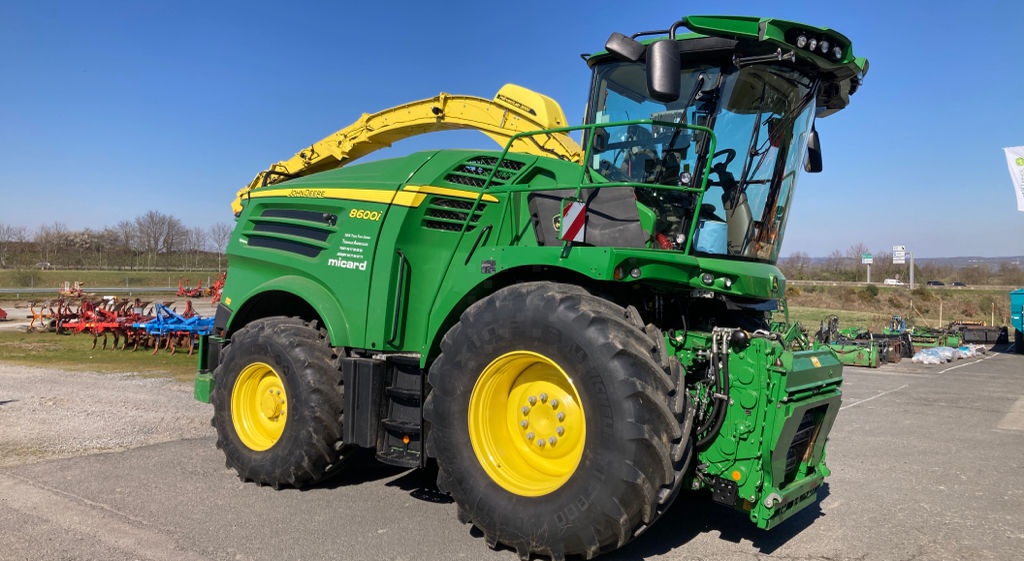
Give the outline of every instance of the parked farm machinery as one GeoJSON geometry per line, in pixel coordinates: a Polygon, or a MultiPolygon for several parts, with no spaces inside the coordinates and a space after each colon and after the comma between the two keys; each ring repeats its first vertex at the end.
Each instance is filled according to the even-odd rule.
{"type": "Polygon", "coordinates": [[[26,317],[31,320],[27,328],[27,332],[43,331],[52,330],[53,326],[52,320],[54,316],[54,312],[53,307],[56,302],[46,302],[34,301],[29,304],[29,308],[30,314],[26,317]]]}
{"type": "Polygon", "coordinates": [[[216,305],[220,302],[222,292],[226,279],[226,273],[221,273],[217,279],[211,285],[208,290],[208,294],[211,298],[211,304],[216,305]]]}
{"type": "Polygon", "coordinates": [[[212,304],[216,305],[220,299],[220,295],[224,285],[226,277],[226,273],[222,273],[204,289],[202,279],[193,287],[190,286],[190,282],[188,278],[179,278],[178,287],[176,296],[181,297],[192,298],[211,297],[212,304]]]}
{"type": "Polygon", "coordinates": [[[963,343],[976,344],[1006,344],[1009,342],[1008,333],[1008,329],[1005,325],[1000,327],[987,325],[985,322],[953,321],[948,324],[947,329],[948,331],[959,334],[963,343]]]}
{"type": "Polygon", "coordinates": [[[961,332],[946,328],[932,328],[921,326],[914,326],[909,329],[908,332],[912,348],[915,353],[927,348],[942,347],[948,347],[957,348],[963,344],[963,338],[961,332]]]}
{"type": "Polygon", "coordinates": [[[154,353],[162,347],[168,349],[172,354],[179,348],[186,348],[190,356],[196,346],[199,336],[208,335],[212,332],[214,318],[203,318],[195,312],[189,299],[184,313],[179,314],[165,304],[158,303],[154,304],[154,317],[144,322],[137,322],[132,325],[134,329],[139,330],[153,342],[154,353]]]}
{"type": "Polygon", "coordinates": [[[891,353],[888,339],[876,339],[867,329],[855,328],[839,329],[839,318],[833,315],[822,320],[819,330],[815,335],[815,340],[820,343],[829,346],[843,364],[876,368],[882,364],[892,361],[897,363],[900,359],[900,355],[891,353]]]}
{"type": "Polygon", "coordinates": [[[189,279],[185,278],[179,278],[178,289],[175,296],[193,298],[201,297],[207,293],[204,289],[202,279],[197,283],[195,287],[190,287],[189,279]]]}
{"type": "Polygon", "coordinates": [[[195,310],[191,300],[186,300],[184,312],[178,313],[171,307],[172,302],[150,302],[139,299],[125,300],[114,297],[95,298],[84,297],[77,299],[60,298],[49,302],[33,302],[30,306],[32,320],[27,331],[47,331],[59,334],[90,334],[93,338],[92,349],[97,347],[126,350],[152,349],[154,354],[162,349],[175,353],[178,349],[185,349],[190,355],[195,350],[198,337],[210,333],[213,318],[204,319],[195,310]]]}

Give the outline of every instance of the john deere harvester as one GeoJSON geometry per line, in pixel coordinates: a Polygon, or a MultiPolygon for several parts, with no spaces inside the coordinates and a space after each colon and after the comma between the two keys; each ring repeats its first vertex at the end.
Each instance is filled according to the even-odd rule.
{"type": "Polygon", "coordinates": [[[771,329],[770,317],[785,289],[777,262],[798,174],[822,169],[815,120],[845,108],[868,68],[846,37],[828,29],[773,19],[689,16],[658,32],[611,36],[603,52],[585,57],[593,73],[584,125],[569,127],[555,101],[520,87],[507,85],[492,100],[446,94],[371,114],[259,174],[234,201],[237,222],[228,250],[230,266],[213,334],[203,339],[195,395],[212,403],[218,446],[242,479],[276,487],[314,485],[341,469],[359,470],[369,448],[381,462],[414,468],[436,459],[439,488],[455,499],[461,520],[476,525],[492,547],[502,543],[522,555],[593,557],[623,545],[655,523],[682,489],[702,492],[770,529],[813,502],[826,475],[825,443],[840,406],[842,370],[833,353],[771,329]],[[409,135],[451,128],[476,128],[499,142],[503,150],[438,150],[356,165],[346,163],[409,135]]]}

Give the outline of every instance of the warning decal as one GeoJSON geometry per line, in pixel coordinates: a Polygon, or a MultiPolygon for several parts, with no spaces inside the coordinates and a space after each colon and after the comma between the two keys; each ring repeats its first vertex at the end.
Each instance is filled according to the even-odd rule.
{"type": "Polygon", "coordinates": [[[577,201],[564,201],[563,205],[560,237],[563,241],[580,242],[584,242],[586,215],[586,206],[583,202],[577,201]]]}

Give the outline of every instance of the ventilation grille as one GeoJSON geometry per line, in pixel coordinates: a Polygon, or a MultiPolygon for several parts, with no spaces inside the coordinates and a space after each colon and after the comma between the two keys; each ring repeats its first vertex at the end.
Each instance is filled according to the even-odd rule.
{"type": "Polygon", "coordinates": [[[784,483],[788,483],[794,480],[801,463],[806,455],[809,447],[813,444],[813,438],[822,419],[823,407],[817,407],[806,412],[801,419],[800,424],[787,451],[784,483]]]}
{"type": "MultiPolygon", "coordinates": [[[[498,158],[490,156],[477,156],[466,161],[449,172],[445,177],[446,181],[453,184],[477,187],[483,187],[487,181],[498,162],[498,158]]],[[[503,185],[515,176],[526,164],[505,158],[501,163],[491,180],[491,185],[503,185]]]]}
{"type": "Polygon", "coordinates": [[[424,228],[437,230],[457,232],[461,231],[464,223],[469,219],[469,224],[466,229],[467,233],[474,230],[486,206],[483,202],[477,203],[471,200],[464,200],[441,197],[434,197],[427,206],[422,224],[424,228]]]}
{"type": "Polygon", "coordinates": [[[274,249],[308,257],[317,257],[327,246],[327,239],[335,230],[336,216],[320,212],[292,209],[271,208],[266,210],[259,216],[250,220],[250,228],[246,235],[249,247],[274,249]]]}

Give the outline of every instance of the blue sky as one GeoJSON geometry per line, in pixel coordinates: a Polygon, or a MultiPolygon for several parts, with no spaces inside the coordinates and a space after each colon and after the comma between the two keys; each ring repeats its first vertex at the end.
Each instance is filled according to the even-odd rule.
{"type": "MultiPolygon", "coordinates": [[[[904,243],[918,257],[1024,255],[1024,213],[1018,212],[1001,147],[1024,145],[1024,77],[1020,39],[1024,23],[1024,5],[1014,1],[977,0],[968,4],[923,1],[717,1],[713,3],[644,1],[589,3],[522,0],[514,3],[392,1],[387,3],[220,1],[133,2],[0,0],[0,223],[30,228],[61,221],[70,229],[101,228],[157,209],[195,227],[231,221],[230,200],[256,173],[369,112],[444,92],[491,97],[507,81],[529,87],[559,100],[571,123],[581,122],[590,74],[578,54],[600,50],[609,33],[664,28],[686,13],[718,13],[780,17],[836,29],[852,40],[855,53],[870,59],[870,72],[848,109],[819,122],[826,171],[800,179],[782,253],[821,256],[862,243],[876,253],[904,243]]],[[[490,141],[475,132],[433,134],[397,143],[386,155],[439,147],[491,147],[490,141]]]]}

